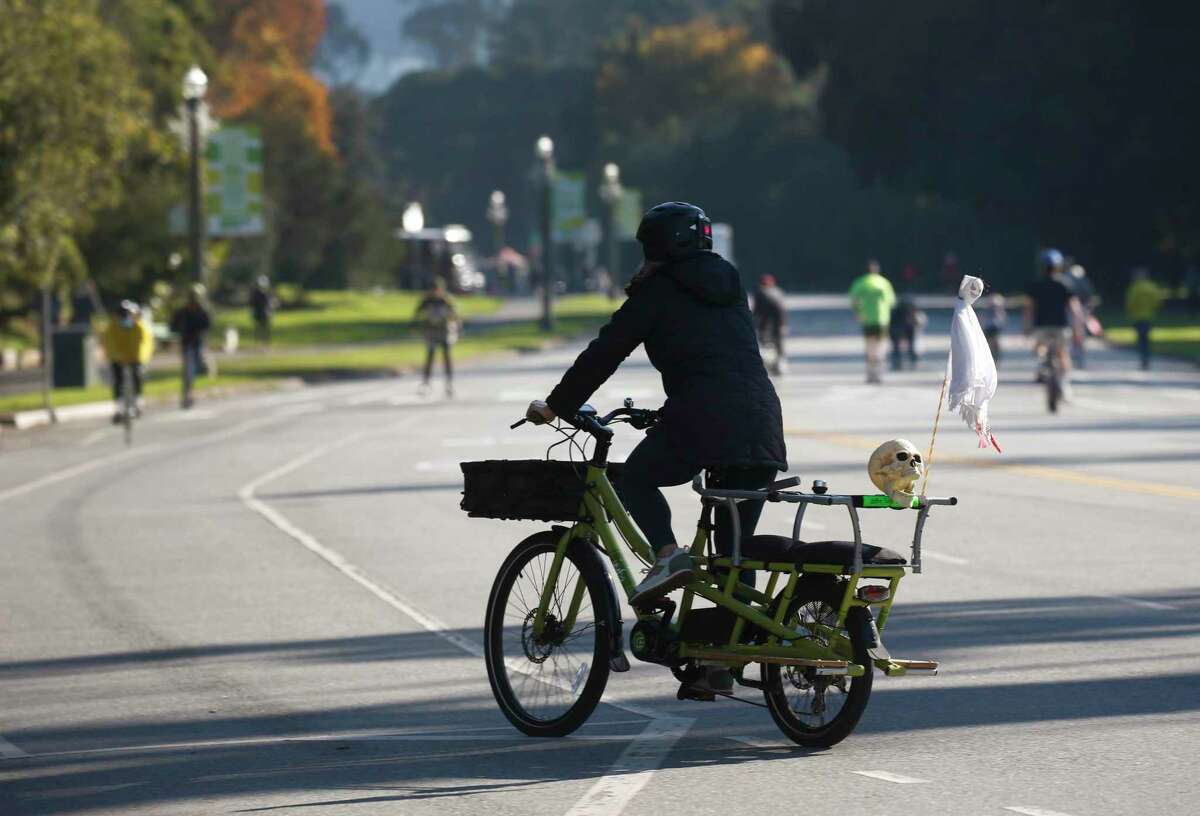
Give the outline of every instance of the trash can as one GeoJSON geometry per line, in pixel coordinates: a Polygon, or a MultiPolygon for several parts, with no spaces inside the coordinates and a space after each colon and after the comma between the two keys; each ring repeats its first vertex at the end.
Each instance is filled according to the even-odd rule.
{"type": "Polygon", "coordinates": [[[60,327],[52,333],[53,366],[52,379],[54,387],[88,387],[100,383],[95,360],[96,340],[89,325],[60,327]]]}

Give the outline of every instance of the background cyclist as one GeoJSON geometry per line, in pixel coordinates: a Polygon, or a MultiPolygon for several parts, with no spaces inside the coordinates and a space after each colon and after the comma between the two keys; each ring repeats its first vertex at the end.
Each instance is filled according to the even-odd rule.
{"type": "Polygon", "coordinates": [[[1069,349],[1073,325],[1083,325],[1083,314],[1078,300],[1069,284],[1062,278],[1064,257],[1057,249],[1048,248],[1039,253],[1039,277],[1026,287],[1025,332],[1033,336],[1035,356],[1039,362],[1037,381],[1042,382],[1041,362],[1049,354],[1054,354],[1057,361],[1063,398],[1069,400],[1071,396],[1070,380],[1071,364],[1069,349]]]}
{"type": "Polygon", "coordinates": [[[153,352],[154,344],[152,332],[141,316],[141,309],[134,301],[122,300],[113,319],[109,323],[103,336],[103,343],[111,368],[115,408],[113,422],[118,423],[123,420],[122,387],[126,370],[132,378],[136,400],[135,415],[140,414],[142,406],[142,372],[144,364],[148,362],[153,352]]]}

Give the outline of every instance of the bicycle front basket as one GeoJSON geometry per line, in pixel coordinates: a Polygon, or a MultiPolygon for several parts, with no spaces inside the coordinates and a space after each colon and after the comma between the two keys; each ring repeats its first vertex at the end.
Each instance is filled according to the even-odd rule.
{"type": "MultiPolygon", "coordinates": [[[[460,506],[471,516],[497,519],[553,521],[575,521],[579,516],[580,504],[585,487],[586,464],[556,460],[486,460],[460,463],[464,478],[463,498],[460,506]]],[[[617,464],[609,464],[610,479],[614,476],[617,464]]]]}

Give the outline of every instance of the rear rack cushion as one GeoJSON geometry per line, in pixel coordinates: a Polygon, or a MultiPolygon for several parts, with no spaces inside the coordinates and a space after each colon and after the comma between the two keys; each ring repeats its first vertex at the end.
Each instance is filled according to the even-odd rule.
{"type": "MultiPolygon", "coordinates": [[[[773,535],[756,535],[742,541],[741,552],[743,558],[767,562],[790,562],[798,564],[832,564],[849,567],[854,563],[854,541],[832,541],[798,542],[787,536],[773,535]]],[[[893,550],[864,543],[862,547],[863,564],[876,565],[903,565],[908,562],[901,554],[893,550]]]]}

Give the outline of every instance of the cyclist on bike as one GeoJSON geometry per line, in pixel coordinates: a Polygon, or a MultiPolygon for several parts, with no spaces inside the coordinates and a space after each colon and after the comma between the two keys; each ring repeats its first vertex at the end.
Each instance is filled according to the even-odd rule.
{"type": "Polygon", "coordinates": [[[148,362],[153,353],[154,343],[152,332],[141,316],[141,309],[134,301],[123,300],[120,304],[114,319],[110,321],[103,336],[103,344],[111,366],[114,404],[115,408],[113,423],[119,423],[123,420],[122,390],[124,374],[127,369],[132,379],[136,400],[135,415],[141,414],[142,372],[144,364],[148,362]]]}
{"type": "MultiPolygon", "coordinates": [[[[700,208],[680,201],[655,206],[644,215],[636,235],[643,248],[645,261],[626,289],[628,299],[576,360],[545,401],[534,400],[526,417],[537,424],[572,415],[639,345],[644,344],[651,363],[660,373],[667,398],[659,422],[629,456],[617,488],[625,505],[655,551],[658,559],[630,600],[640,606],[688,583],[693,565],[687,551],[678,547],[671,526],[671,511],[660,487],[685,484],[704,469],[712,472],[710,485],[730,489],[758,489],[771,483],[777,471],[787,469],[779,400],[763,365],[752,318],[737,270],[712,250],[712,222],[700,208]]],[[[752,535],[763,502],[744,502],[739,505],[742,535],[752,535]]],[[[731,537],[728,514],[718,515],[717,544],[728,548],[731,537]]]]}
{"type": "Polygon", "coordinates": [[[1070,399],[1070,356],[1069,351],[1073,325],[1083,325],[1083,314],[1077,297],[1062,276],[1064,261],[1063,254],[1056,249],[1048,248],[1039,253],[1039,278],[1026,288],[1025,333],[1033,335],[1036,356],[1039,361],[1038,381],[1041,381],[1040,361],[1053,359],[1057,361],[1063,398],[1070,399]]]}

